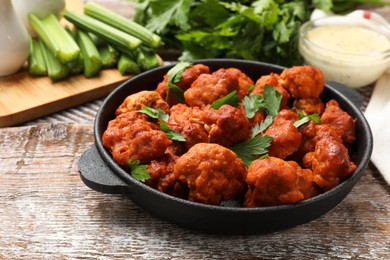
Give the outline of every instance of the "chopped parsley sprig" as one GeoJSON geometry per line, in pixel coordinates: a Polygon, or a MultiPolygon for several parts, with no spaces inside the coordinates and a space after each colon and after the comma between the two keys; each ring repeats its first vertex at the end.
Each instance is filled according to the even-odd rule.
{"type": "Polygon", "coordinates": [[[245,164],[248,167],[254,160],[266,157],[268,152],[267,148],[271,145],[272,137],[262,133],[272,124],[273,118],[279,113],[282,96],[278,91],[267,84],[264,88],[262,95],[254,94],[244,97],[243,103],[247,118],[252,119],[259,110],[264,111],[267,116],[260,124],[256,124],[252,129],[252,133],[251,138],[237,144],[230,148],[245,164]]]}
{"type": "Polygon", "coordinates": [[[160,119],[164,121],[166,121],[169,119],[169,115],[164,112],[164,111],[160,109],[156,109],[145,106],[141,108],[143,109],[138,110],[138,112],[145,114],[154,119],[160,119]]]}
{"type": "Polygon", "coordinates": [[[132,160],[132,159],[128,161],[129,167],[130,165],[131,176],[137,180],[143,182],[151,178],[151,177],[147,170],[147,165],[142,165],[139,160],[132,160]]]}
{"type": "Polygon", "coordinates": [[[265,104],[264,100],[260,95],[254,94],[250,94],[249,96],[245,96],[242,102],[243,102],[247,118],[251,119],[252,118],[254,117],[257,111],[265,109],[264,108],[265,104]]]}
{"type": "Polygon", "coordinates": [[[251,137],[254,137],[262,133],[271,125],[273,121],[273,117],[269,115],[259,124],[257,123],[252,129],[252,133],[251,137]]]}
{"type": "Polygon", "coordinates": [[[165,121],[161,121],[159,122],[160,130],[162,131],[167,135],[168,139],[175,141],[184,142],[186,141],[185,137],[178,132],[171,129],[170,129],[165,121]]]}
{"type": "MultiPolygon", "coordinates": [[[[156,120],[161,120],[158,122],[161,131],[163,131],[170,140],[185,142],[186,141],[184,136],[168,127],[166,122],[169,118],[169,115],[164,112],[164,111],[160,109],[156,109],[145,106],[137,112],[142,113],[156,120]]],[[[142,165],[139,160],[134,160],[130,159],[128,162],[130,169],[131,176],[137,180],[144,182],[151,178],[151,177],[147,170],[147,165],[142,165]]]]}
{"type": "Polygon", "coordinates": [[[252,130],[251,138],[239,143],[234,146],[230,148],[245,164],[248,168],[254,160],[264,158],[268,156],[268,148],[271,144],[272,140],[272,136],[264,135],[264,131],[272,124],[273,117],[269,115],[259,124],[255,124],[252,130]]]}
{"type": "Polygon", "coordinates": [[[267,149],[270,145],[272,140],[272,136],[263,135],[258,135],[239,143],[232,147],[230,149],[237,154],[237,155],[244,163],[247,167],[249,167],[251,163],[255,160],[259,158],[259,156],[264,155],[269,151],[267,149]]]}
{"type": "Polygon", "coordinates": [[[184,90],[179,87],[175,84],[177,83],[181,80],[182,74],[186,68],[192,66],[192,63],[186,62],[179,62],[167,72],[168,78],[168,87],[166,95],[166,100],[168,100],[169,94],[172,93],[173,97],[181,103],[185,103],[184,94],[184,90]]]}
{"type": "Polygon", "coordinates": [[[253,118],[258,110],[263,110],[267,115],[276,116],[280,109],[280,107],[282,96],[276,89],[267,84],[266,84],[262,93],[262,95],[254,94],[253,93],[248,96],[244,97],[243,104],[245,109],[246,115],[249,119],[253,118]]]}
{"type": "Polygon", "coordinates": [[[186,141],[185,137],[178,132],[173,130],[169,128],[166,122],[168,121],[169,117],[169,115],[164,112],[164,111],[160,109],[156,109],[145,106],[137,112],[143,113],[154,119],[159,120],[159,119],[162,121],[159,121],[160,130],[164,132],[170,140],[184,142],[186,141]]]}
{"type": "Polygon", "coordinates": [[[297,111],[297,113],[300,118],[300,119],[294,122],[294,126],[298,128],[299,127],[307,123],[311,120],[312,120],[316,123],[318,123],[320,122],[320,118],[318,114],[316,113],[310,115],[306,115],[301,112],[302,111],[297,111]]]}
{"type": "Polygon", "coordinates": [[[264,99],[265,105],[265,110],[266,114],[273,116],[277,115],[280,109],[281,100],[282,98],[282,94],[276,90],[277,89],[271,87],[270,85],[266,84],[263,91],[262,95],[264,99]]]}

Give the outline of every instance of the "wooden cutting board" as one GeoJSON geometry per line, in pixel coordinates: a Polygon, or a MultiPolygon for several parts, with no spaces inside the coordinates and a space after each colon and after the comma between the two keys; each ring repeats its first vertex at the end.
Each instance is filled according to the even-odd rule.
{"type": "MultiPolygon", "coordinates": [[[[25,68],[18,73],[0,78],[0,127],[12,126],[43,116],[65,109],[79,105],[105,96],[109,93],[121,83],[131,76],[121,76],[118,70],[114,69],[103,70],[98,77],[90,78],[86,78],[82,75],[73,76],[64,81],[54,82],[47,77],[32,77],[25,68]]],[[[83,11],[83,5],[81,0],[66,0],[66,10],[83,11]]]]}

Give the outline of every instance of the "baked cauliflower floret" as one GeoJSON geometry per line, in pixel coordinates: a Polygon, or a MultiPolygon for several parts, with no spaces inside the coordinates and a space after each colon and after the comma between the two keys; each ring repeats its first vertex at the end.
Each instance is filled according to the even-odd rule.
{"type": "Polygon", "coordinates": [[[150,179],[148,179],[145,183],[150,186],[162,192],[172,195],[176,197],[185,198],[187,195],[187,190],[184,184],[178,181],[173,172],[174,165],[179,157],[179,156],[173,154],[168,152],[166,152],[163,156],[155,159],[150,162],[147,166],[147,171],[150,175],[150,179]]]}
{"type": "Polygon", "coordinates": [[[332,128],[326,125],[320,125],[316,127],[317,132],[314,138],[315,144],[315,150],[307,153],[303,158],[303,163],[306,168],[312,169],[314,176],[314,181],[322,190],[326,191],[335,187],[353,173],[357,167],[350,159],[347,148],[343,144],[341,139],[332,128]]]}
{"type": "Polygon", "coordinates": [[[351,116],[340,108],[339,103],[335,100],[331,100],[326,103],[326,107],[324,112],[321,117],[320,123],[327,125],[333,128],[341,138],[343,142],[347,147],[356,140],[355,128],[356,120],[351,116]]]}
{"type": "Polygon", "coordinates": [[[172,141],[168,139],[165,133],[160,130],[159,126],[148,121],[148,116],[132,111],[120,115],[110,121],[107,128],[103,134],[102,141],[105,148],[109,149],[115,161],[124,168],[128,169],[129,165],[128,164],[129,160],[138,160],[142,162],[149,161],[164,155],[165,151],[172,141]]]}
{"type": "Polygon", "coordinates": [[[290,96],[289,92],[283,87],[281,83],[280,77],[279,75],[275,73],[271,73],[271,74],[262,76],[256,81],[255,86],[256,86],[252,92],[254,94],[262,95],[263,92],[266,85],[268,85],[273,88],[277,90],[282,96],[281,102],[280,106],[282,109],[287,107],[290,96]]]}
{"type": "Polygon", "coordinates": [[[196,145],[178,159],[174,167],[174,173],[176,178],[187,185],[189,191],[188,200],[208,204],[219,205],[221,201],[233,199],[243,194],[246,186],[245,182],[246,174],[246,168],[244,164],[237,156],[234,152],[218,144],[211,144],[201,143],[196,145]]]}
{"type": "Polygon", "coordinates": [[[224,69],[220,69],[211,74],[202,74],[194,81],[189,89],[184,92],[184,97],[187,104],[192,107],[196,106],[201,107],[212,104],[215,101],[225,96],[231,92],[236,90],[237,92],[239,89],[239,79],[234,71],[224,69]]]}
{"type": "MultiPolygon", "coordinates": [[[[186,68],[182,73],[179,82],[175,83],[175,85],[176,85],[183,90],[187,90],[191,85],[198,77],[199,75],[204,74],[210,74],[210,70],[208,66],[201,64],[196,64],[186,68]]],[[[166,98],[168,87],[168,74],[165,74],[163,80],[158,85],[156,89],[156,92],[165,100],[167,100],[167,96],[166,98]]],[[[168,102],[171,106],[175,104],[179,103],[170,92],[168,99],[168,102]]]]}
{"type": "Polygon", "coordinates": [[[209,139],[207,131],[204,129],[203,116],[203,112],[200,108],[196,107],[190,107],[184,104],[177,104],[172,106],[170,112],[170,116],[168,122],[168,126],[173,130],[178,132],[184,136],[186,140],[185,145],[186,149],[188,149],[195,145],[195,144],[203,142],[208,143],[209,139]]]}
{"type": "Polygon", "coordinates": [[[308,98],[312,97],[314,98],[318,98],[322,92],[325,86],[324,78],[322,72],[317,68],[310,66],[294,66],[291,68],[286,69],[281,73],[280,78],[281,78],[283,87],[288,90],[292,97],[297,98],[308,98]]]}
{"type": "Polygon", "coordinates": [[[313,175],[310,169],[302,169],[295,161],[287,161],[274,157],[269,157],[261,160],[255,160],[248,169],[246,180],[248,184],[248,190],[245,197],[244,206],[247,207],[257,207],[270,206],[295,203],[302,200],[315,196],[317,193],[315,186],[313,184],[313,175]]]}
{"type": "Polygon", "coordinates": [[[311,115],[316,113],[320,116],[324,112],[325,106],[321,98],[299,98],[301,99],[296,99],[293,104],[293,110],[302,112],[305,115],[311,115]]]}
{"type": "Polygon", "coordinates": [[[272,138],[271,146],[269,148],[269,155],[277,157],[283,159],[292,154],[298,150],[302,139],[302,135],[299,131],[294,125],[295,121],[299,120],[298,115],[289,109],[282,109],[278,114],[273,120],[273,123],[269,126],[265,132],[265,134],[271,136],[272,138]]]}
{"type": "Polygon", "coordinates": [[[251,88],[254,84],[253,80],[240,70],[236,68],[229,68],[225,69],[221,69],[212,74],[219,77],[223,77],[225,73],[228,73],[233,75],[234,76],[238,79],[238,83],[237,96],[241,99],[243,99],[248,93],[249,88],[251,88]]]}
{"type": "Polygon", "coordinates": [[[124,101],[117,109],[115,113],[117,115],[131,111],[137,111],[141,109],[145,106],[156,109],[159,109],[165,112],[165,113],[169,113],[169,107],[168,103],[164,101],[158,93],[154,91],[141,91],[134,94],[127,96],[124,101]]]}
{"type": "Polygon", "coordinates": [[[210,142],[219,144],[228,147],[232,146],[235,143],[246,140],[250,135],[250,123],[241,109],[233,107],[229,105],[223,105],[217,110],[212,108],[204,109],[204,114],[203,121],[204,121],[206,130],[208,131],[210,142]]]}

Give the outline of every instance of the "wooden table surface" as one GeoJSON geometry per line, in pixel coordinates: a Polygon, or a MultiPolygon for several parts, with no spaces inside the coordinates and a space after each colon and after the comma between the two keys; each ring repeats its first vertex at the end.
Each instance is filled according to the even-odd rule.
{"type": "MultiPolygon", "coordinates": [[[[146,212],[124,196],[103,194],[90,189],[81,181],[78,170],[78,161],[82,153],[93,144],[93,120],[102,100],[96,101],[29,122],[23,125],[0,129],[0,259],[212,259],[292,259],[390,259],[390,187],[384,180],[376,168],[370,163],[362,178],[347,197],[334,209],[317,219],[305,224],[288,229],[270,233],[253,235],[217,235],[201,233],[180,227],[155,217],[146,212]]],[[[360,91],[369,99],[370,87],[366,87],[360,91]]]]}

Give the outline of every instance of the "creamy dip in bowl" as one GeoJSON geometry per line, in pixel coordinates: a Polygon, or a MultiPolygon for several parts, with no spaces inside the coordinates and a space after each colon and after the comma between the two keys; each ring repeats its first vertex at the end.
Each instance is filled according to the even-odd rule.
{"type": "Polygon", "coordinates": [[[321,69],[326,80],[338,82],[350,87],[355,88],[362,87],[374,82],[383,74],[390,65],[390,40],[379,31],[371,21],[352,17],[333,16],[310,21],[301,26],[300,33],[299,50],[306,63],[321,69]]]}

